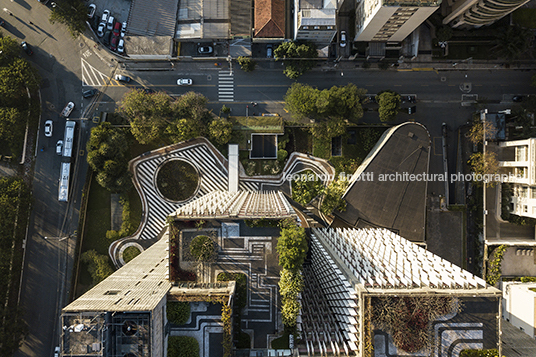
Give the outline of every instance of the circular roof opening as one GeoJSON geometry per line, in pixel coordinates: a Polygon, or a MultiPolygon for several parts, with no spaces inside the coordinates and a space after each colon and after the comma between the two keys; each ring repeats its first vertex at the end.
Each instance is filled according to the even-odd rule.
{"type": "Polygon", "coordinates": [[[156,186],[161,196],[169,201],[178,202],[187,200],[195,194],[199,185],[199,174],[195,167],[186,161],[178,159],[172,159],[163,163],[158,169],[156,175],[156,186]]]}
{"type": "Polygon", "coordinates": [[[137,324],[135,322],[128,320],[123,323],[122,330],[123,334],[127,336],[132,336],[137,333],[138,328],[137,324]]]}

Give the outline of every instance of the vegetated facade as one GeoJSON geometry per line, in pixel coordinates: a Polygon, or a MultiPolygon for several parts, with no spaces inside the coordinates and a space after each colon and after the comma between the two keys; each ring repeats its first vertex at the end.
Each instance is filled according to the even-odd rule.
{"type": "Polygon", "coordinates": [[[536,218],[536,170],[533,165],[536,161],[536,138],[529,138],[531,139],[499,142],[499,146],[502,150],[499,157],[499,165],[507,176],[507,182],[514,184],[510,201],[509,211],[513,214],[524,217],[536,218]]]}

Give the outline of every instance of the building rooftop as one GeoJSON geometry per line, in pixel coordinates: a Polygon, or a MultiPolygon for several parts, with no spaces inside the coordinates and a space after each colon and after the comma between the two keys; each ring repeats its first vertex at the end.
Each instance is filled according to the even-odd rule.
{"type": "Polygon", "coordinates": [[[129,34],[147,36],[173,36],[175,30],[178,4],[179,0],[158,0],[158,6],[155,6],[155,2],[151,0],[132,0],[128,21],[128,30],[129,34]]]}
{"type": "Polygon", "coordinates": [[[294,210],[280,191],[265,191],[261,192],[241,191],[236,192],[218,191],[213,191],[204,196],[177,209],[173,216],[179,219],[204,219],[208,218],[217,219],[225,218],[238,219],[277,218],[279,219],[293,217],[295,214],[294,210]]]}
{"type": "Polygon", "coordinates": [[[285,38],[285,4],[284,0],[255,0],[254,29],[254,37],[259,38],[285,38]]]}

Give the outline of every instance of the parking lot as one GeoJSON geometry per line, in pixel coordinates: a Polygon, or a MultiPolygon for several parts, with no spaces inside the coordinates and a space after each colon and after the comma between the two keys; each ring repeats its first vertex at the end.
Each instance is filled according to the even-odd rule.
{"type": "MultiPolygon", "coordinates": [[[[114,18],[114,23],[120,23],[127,22],[131,5],[131,1],[123,0],[115,0],[111,1],[99,0],[91,0],[86,3],[87,5],[94,4],[96,5],[96,10],[95,14],[92,19],[88,20],[96,34],[104,12],[106,10],[110,11],[110,15],[114,18]]],[[[101,43],[109,48],[109,34],[106,34],[102,37],[98,37],[101,43]]],[[[128,52],[128,48],[125,48],[125,53],[128,52]]],[[[128,23],[127,25],[127,34],[128,32],[128,23]]]]}

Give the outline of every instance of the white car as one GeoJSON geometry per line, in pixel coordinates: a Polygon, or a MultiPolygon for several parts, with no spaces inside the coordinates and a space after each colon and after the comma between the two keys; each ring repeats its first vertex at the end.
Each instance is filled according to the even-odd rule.
{"type": "Polygon", "coordinates": [[[181,78],[177,80],[177,85],[182,86],[188,86],[192,85],[193,82],[192,79],[188,78],[181,78]]]}
{"type": "Polygon", "coordinates": [[[345,47],[347,43],[346,34],[346,32],[345,31],[341,31],[340,36],[340,47],[345,47]]]}
{"type": "Polygon", "coordinates": [[[91,19],[93,18],[96,11],[96,5],[94,4],[90,4],[88,10],[88,18],[91,19]]]}
{"type": "Polygon", "coordinates": [[[106,23],[108,19],[108,18],[110,15],[110,11],[108,10],[104,10],[103,13],[101,20],[101,23],[106,23]]]}
{"type": "Polygon", "coordinates": [[[114,24],[115,20],[113,16],[109,16],[108,18],[107,25],[107,30],[108,30],[112,31],[113,29],[114,24]]]}
{"type": "Polygon", "coordinates": [[[61,140],[59,140],[56,145],[56,152],[58,155],[62,155],[63,145],[63,141],[61,140]]]}
{"type": "Polygon", "coordinates": [[[47,120],[45,123],[45,127],[44,132],[46,137],[50,137],[52,136],[53,128],[53,124],[52,120],[47,120]]]}
{"type": "Polygon", "coordinates": [[[121,38],[119,41],[117,48],[117,52],[121,54],[124,53],[124,40],[121,38]]]}
{"type": "Polygon", "coordinates": [[[120,36],[123,37],[124,37],[126,33],[127,23],[128,22],[123,22],[122,25],[120,36]]]}
{"type": "Polygon", "coordinates": [[[60,347],[58,346],[56,347],[55,348],[54,353],[54,357],[59,357],[60,353],[60,347]]]}
{"type": "Polygon", "coordinates": [[[69,102],[63,110],[62,109],[61,116],[66,117],[68,117],[74,109],[75,105],[73,102],[69,102]]]}
{"type": "Polygon", "coordinates": [[[102,37],[104,36],[104,32],[106,27],[106,23],[102,22],[101,22],[98,27],[97,31],[97,35],[98,37],[102,37]]]}

